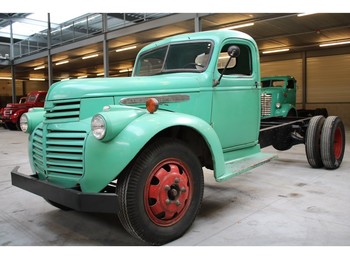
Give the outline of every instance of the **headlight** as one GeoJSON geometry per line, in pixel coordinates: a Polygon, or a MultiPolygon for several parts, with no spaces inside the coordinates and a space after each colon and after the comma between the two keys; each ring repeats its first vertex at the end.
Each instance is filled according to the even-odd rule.
{"type": "Polygon", "coordinates": [[[91,125],[91,129],[95,138],[100,140],[103,139],[106,133],[106,122],[104,118],[100,115],[96,115],[92,118],[91,125]]]}
{"type": "Polygon", "coordinates": [[[276,107],[277,109],[281,108],[281,104],[280,103],[276,103],[276,107]]]}
{"type": "Polygon", "coordinates": [[[23,115],[20,118],[20,127],[23,132],[26,132],[28,129],[28,119],[26,115],[25,114],[21,114],[23,115]]]}

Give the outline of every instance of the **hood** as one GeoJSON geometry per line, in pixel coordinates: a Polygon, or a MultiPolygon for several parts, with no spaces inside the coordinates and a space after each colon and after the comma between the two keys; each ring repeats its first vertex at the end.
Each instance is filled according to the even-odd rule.
{"type": "Polygon", "coordinates": [[[204,82],[211,83],[204,74],[196,73],[178,73],[175,75],[170,74],[142,77],[129,77],[107,78],[81,79],[72,80],[55,83],[50,88],[46,100],[51,101],[57,100],[78,99],[112,96],[141,95],[164,94],[168,93],[191,92],[198,91],[199,87],[204,86],[204,82]]]}
{"type": "Polygon", "coordinates": [[[26,105],[25,107],[24,103],[19,104],[21,103],[8,103],[6,106],[6,108],[26,108],[26,105]]]}

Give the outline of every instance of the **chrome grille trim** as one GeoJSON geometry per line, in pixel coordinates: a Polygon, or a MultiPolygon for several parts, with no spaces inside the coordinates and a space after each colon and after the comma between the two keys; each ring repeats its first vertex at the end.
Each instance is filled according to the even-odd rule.
{"type": "Polygon", "coordinates": [[[272,96],[271,94],[263,93],[261,95],[261,116],[270,116],[271,114],[271,108],[272,96]]]}

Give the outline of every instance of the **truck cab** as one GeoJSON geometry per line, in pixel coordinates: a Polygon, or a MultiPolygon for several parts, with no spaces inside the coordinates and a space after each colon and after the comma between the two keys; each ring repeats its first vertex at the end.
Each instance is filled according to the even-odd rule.
{"type": "Polygon", "coordinates": [[[297,116],[296,101],[297,82],[295,78],[291,76],[272,76],[268,77],[263,77],[261,80],[262,93],[261,94],[261,116],[264,120],[265,118],[278,117],[297,116]]]}

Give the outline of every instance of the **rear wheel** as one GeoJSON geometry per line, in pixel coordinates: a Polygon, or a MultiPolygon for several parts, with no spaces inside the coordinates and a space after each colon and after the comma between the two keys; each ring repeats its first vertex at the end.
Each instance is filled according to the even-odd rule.
{"type": "Polygon", "coordinates": [[[118,177],[117,190],[119,209],[118,215],[121,222],[128,232],[138,238],[153,245],[161,245],[176,239],[182,236],[192,224],[199,210],[203,195],[204,181],[202,168],[198,159],[194,153],[185,144],[178,140],[168,139],[162,139],[152,144],[141,152],[127,172],[118,177]]]}
{"type": "Polygon", "coordinates": [[[324,117],[320,115],[321,116],[316,116],[312,118],[309,122],[309,125],[306,131],[305,140],[305,146],[306,156],[309,163],[311,167],[315,168],[319,168],[323,167],[323,164],[321,156],[320,144],[322,127],[323,127],[325,119],[324,117]]]}
{"type": "Polygon", "coordinates": [[[342,121],[339,117],[335,116],[330,116],[326,118],[322,131],[321,138],[321,157],[325,168],[330,169],[335,169],[339,167],[342,161],[344,155],[345,147],[345,131],[344,126],[342,121]]]}

